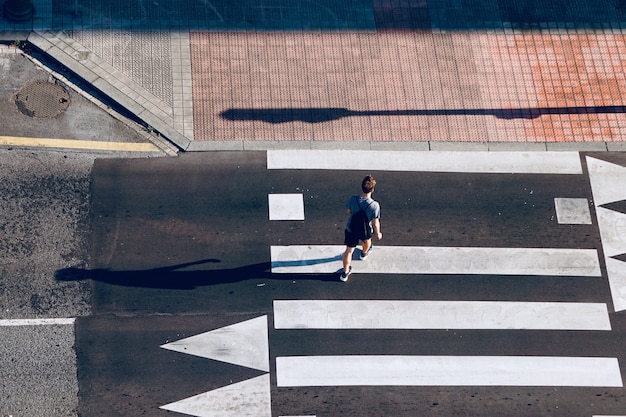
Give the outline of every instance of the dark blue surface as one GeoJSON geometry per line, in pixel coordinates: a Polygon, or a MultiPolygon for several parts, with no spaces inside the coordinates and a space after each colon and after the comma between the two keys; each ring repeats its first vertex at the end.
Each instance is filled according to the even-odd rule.
{"type": "Polygon", "coordinates": [[[512,28],[535,30],[564,29],[619,29],[626,26],[626,0],[597,1],[593,0],[480,0],[348,0],[344,1],[322,0],[110,0],[53,0],[52,9],[55,25],[64,29],[147,30],[153,29],[164,30],[255,31],[347,31],[402,30],[483,30],[512,28]]]}

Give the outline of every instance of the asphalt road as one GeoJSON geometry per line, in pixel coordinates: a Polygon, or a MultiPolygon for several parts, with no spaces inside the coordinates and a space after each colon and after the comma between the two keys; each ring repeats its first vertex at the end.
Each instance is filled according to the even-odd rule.
{"type": "Polygon", "coordinates": [[[0,148],[0,341],[0,416],[41,417],[76,416],[78,412],[78,385],[76,371],[75,336],[73,318],[91,314],[91,282],[63,282],[55,279],[55,272],[65,268],[90,268],[90,178],[94,160],[113,157],[120,158],[131,156],[163,156],[161,152],[142,153],[132,152],[75,152],[70,150],[37,148],[38,138],[68,139],[67,143],[86,140],[110,143],[142,144],[147,141],[136,126],[131,128],[67,86],[54,81],[42,68],[22,55],[0,50],[0,135],[3,143],[23,143],[0,148]],[[61,84],[70,97],[67,108],[54,117],[33,117],[20,111],[16,103],[16,95],[32,84],[43,81],[61,84]],[[6,140],[12,137],[23,140],[6,140]]]}
{"type": "MultiPolygon", "coordinates": [[[[606,303],[611,310],[611,295],[603,265],[599,277],[499,274],[360,274],[358,260],[351,280],[344,285],[333,273],[272,273],[271,245],[341,245],[346,218],[344,206],[348,196],[357,193],[364,170],[266,170],[266,152],[218,152],[159,159],[96,160],[91,177],[91,264],[59,268],[54,276],[60,285],[88,285],[91,290],[91,314],[76,319],[76,339],[80,416],[177,415],[160,408],[203,393],[215,393],[211,405],[223,398],[238,404],[235,411],[205,415],[249,415],[258,404],[218,390],[245,381],[262,381],[269,374],[272,415],[363,416],[485,416],[581,416],[625,414],[624,388],[605,386],[521,385],[431,385],[399,386],[356,384],[341,386],[292,386],[278,383],[278,358],[338,355],[389,356],[525,356],[615,358],[624,364],[625,321],[623,313],[610,313],[611,330],[413,329],[278,329],[273,325],[275,300],[400,300],[606,303]],[[160,347],[214,330],[222,336],[236,334],[235,328],[219,329],[258,318],[267,324],[268,369],[217,361],[160,347]],[[305,220],[269,221],[268,194],[302,194],[305,220]]],[[[379,246],[594,249],[603,247],[597,223],[568,225],[557,222],[554,197],[592,199],[588,175],[439,173],[374,171],[379,184],[373,196],[381,202],[384,239],[379,246]]],[[[623,154],[601,154],[600,158],[626,166],[623,154]]],[[[264,350],[263,340],[254,339],[246,358],[264,350]]],[[[205,405],[198,397],[194,416],[205,405]]]]}
{"type": "Polygon", "coordinates": [[[108,153],[93,154],[44,150],[0,149],[0,250],[2,257],[0,264],[0,377],[0,416],[75,416],[78,403],[73,325],[22,325],[28,323],[21,320],[56,319],[72,318],[91,314],[91,284],[87,282],[63,282],[55,279],[56,271],[66,268],[89,268],[90,193],[91,171],[95,159],[123,155],[108,153]]]}

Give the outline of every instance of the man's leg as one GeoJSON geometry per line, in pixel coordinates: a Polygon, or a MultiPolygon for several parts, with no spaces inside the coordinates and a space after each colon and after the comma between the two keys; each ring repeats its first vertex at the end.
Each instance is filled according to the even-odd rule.
{"type": "Polygon", "coordinates": [[[343,263],[344,273],[346,274],[350,271],[350,267],[353,251],[354,253],[355,248],[346,246],[346,248],[343,254],[343,263]]]}
{"type": "Polygon", "coordinates": [[[370,248],[372,245],[372,238],[370,238],[364,241],[363,242],[362,249],[362,253],[367,253],[367,252],[370,248]]]}

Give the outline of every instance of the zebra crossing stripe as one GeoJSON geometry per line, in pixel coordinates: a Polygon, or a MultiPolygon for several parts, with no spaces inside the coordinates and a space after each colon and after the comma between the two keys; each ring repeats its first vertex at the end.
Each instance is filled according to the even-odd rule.
{"type": "MultiPolygon", "coordinates": [[[[509,275],[578,276],[601,277],[598,255],[595,249],[511,248],[458,247],[376,246],[376,251],[367,262],[353,262],[353,268],[356,273],[399,274],[480,274],[509,275]]],[[[345,247],[338,245],[293,245],[289,246],[271,246],[271,268],[273,273],[335,273],[342,267],[341,256],[345,247]]]]}
{"type": "Polygon", "coordinates": [[[551,386],[574,387],[623,387],[617,358],[566,357],[502,356],[375,356],[344,355],[342,356],[310,356],[276,357],[277,386],[281,387],[312,386],[551,386]]]}
{"type": "Polygon", "coordinates": [[[462,301],[368,300],[274,300],[274,328],[279,329],[479,329],[530,330],[612,330],[606,304],[598,303],[536,302],[462,301]]]}
{"type": "Polygon", "coordinates": [[[505,173],[554,174],[583,174],[579,154],[575,152],[462,152],[377,151],[357,150],[268,150],[267,155],[267,169],[327,169],[404,171],[425,172],[505,173]]]}
{"type": "Polygon", "coordinates": [[[269,220],[305,220],[304,211],[304,207],[303,194],[299,193],[293,193],[291,194],[268,194],[269,220]]]}

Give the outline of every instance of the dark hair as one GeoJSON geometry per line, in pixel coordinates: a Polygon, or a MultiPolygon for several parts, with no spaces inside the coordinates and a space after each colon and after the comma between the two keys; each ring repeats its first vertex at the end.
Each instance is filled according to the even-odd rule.
{"type": "Polygon", "coordinates": [[[364,178],[361,186],[362,190],[365,194],[369,193],[373,191],[376,185],[376,181],[373,176],[369,175],[368,175],[364,177],[364,178]]]}

